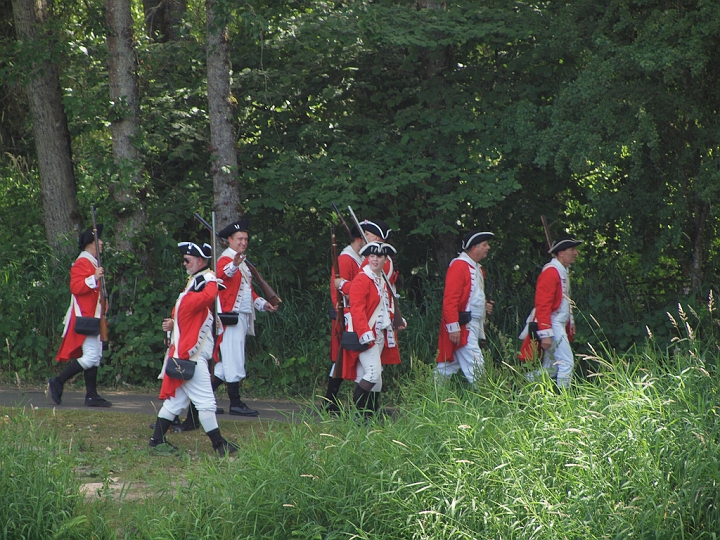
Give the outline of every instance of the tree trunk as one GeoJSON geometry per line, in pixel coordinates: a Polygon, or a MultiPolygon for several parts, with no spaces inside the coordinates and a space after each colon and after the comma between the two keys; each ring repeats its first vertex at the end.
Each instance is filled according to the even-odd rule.
{"type": "Polygon", "coordinates": [[[207,36],[207,73],[208,87],[207,91],[209,111],[213,184],[214,188],[214,206],[218,225],[222,227],[237,219],[240,208],[240,190],[238,178],[238,168],[235,131],[232,122],[232,110],[231,103],[236,103],[230,91],[230,79],[229,40],[227,27],[224,21],[219,20],[216,11],[216,0],[206,0],[207,36]]]}
{"type": "Polygon", "coordinates": [[[703,263],[705,231],[707,222],[711,207],[710,203],[703,201],[698,198],[695,203],[694,216],[694,238],[693,255],[690,272],[690,287],[691,291],[697,293],[703,284],[703,272],[702,267],[703,263]]]}
{"type": "Polygon", "coordinates": [[[187,0],[143,0],[143,5],[146,27],[146,32],[151,39],[158,42],[164,42],[176,40],[179,36],[178,27],[181,19],[187,10],[187,0]]]}
{"type": "MultiPolygon", "coordinates": [[[[71,150],[71,142],[67,119],[62,101],[62,94],[57,66],[48,58],[28,67],[31,71],[25,88],[33,121],[33,133],[36,147],[41,185],[41,199],[43,211],[43,221],[49,246],[57,253],[75,251],[74,245],[65,241],[75,237],[80,230],[81,222],[79,214],[71,150]]],[[[52,41],[54,37],[43,34],[43,25],[50,16],[50,8],[45,0],[13,0],[13,10],[17,36],[24,46],[37,46],[40,41],[52,41]]]]}
{"type": "Polygon", "coordinates": [[[112,122],[111,127],[114,159],[119,171],[119,181],[111,185],[111,194],[120,207],[115,237],[117,249],[125,251],[134,251],[132,241],[139,233],[146,222],[146,215],[142,197],[142,154],[134,143],[139,134],[137,62],[133,44],[133,24],[129,0],[105,0],[107,23],[107,41],[109,56],[109,85],[112,108],[112,122]]]}

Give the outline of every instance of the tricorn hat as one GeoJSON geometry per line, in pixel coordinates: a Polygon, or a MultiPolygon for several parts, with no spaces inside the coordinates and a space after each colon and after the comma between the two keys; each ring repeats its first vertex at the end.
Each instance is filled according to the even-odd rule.
{"type": "Polygon", "coordinates": [[[181,242],[177,244],[182,254],[185,255],[189,255],[206,259],[210,259],[212,255],[212,249],[210,245],[206,243],[203,244],[202,247],[197,244],[193,242],[181,242]]]}
{"type": "Polygon", "coordinates": [[[580,245],[582,242],[568,235],[566,235],[559,238],[553,243],[548,252],[550,254],[555,255],[560,252],[567,249],[580,245]]]}
{"type": "Polygon", "coordinates": [[[373,254],[381,256],[388,256],[397,253],[394,247],[388,243],[376,242],[370,242],[361,248],[359,254],[362,256],[367,256],[373,254]]]}
{"type": "Polygon", "coordinates": [[[384,240],[388,239],[389,234],[392,230],[387,223],[381,220],[365,220],[360,223],[360,225],[364,231],[370,232],[380,237],[384,240]]]}
{"type": "Polygon", "coordinates": [[[494,238],[494,234],[490,232],[469,232],[464,238],[462,244],[462,248],[464,251],[469,249],[475,245],[487,240],[494,238]]]}
{"type": "Polygon", "coordinates": [[[227,239],[236,232],[249,230],[249,219],[243,218],[228,225],[217,233],[217,236],[221,238],[227,239]]]}
{"type": "MultiPolygon", "coordinates": [[[[82,250],[89,244],[94,243],[95,239],[92,226],[79,233],[78,244],[80,250],[82,250]]],[[[103,224],[98,224],[97,227],[98,239],[102,234],[103,224]]]]}

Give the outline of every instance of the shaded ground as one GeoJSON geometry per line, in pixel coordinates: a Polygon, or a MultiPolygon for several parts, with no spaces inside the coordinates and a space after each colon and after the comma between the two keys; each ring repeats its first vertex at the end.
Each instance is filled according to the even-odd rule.
{"type": "MultiPolygon", "coordinates": [[[[9,387],[0,389],[0,407],[29,407],[43,409],[89,409],[84,406],[84,391],[67,390],[63,393],[61,405],[57,405],[47,397],[44,388],[26,388],[9,387]]],[[[304,409],[311,410],[311,403],[294,402],[286,400],[254,400],[246,399],[245,401],[249,407],[259,411],[260,417],[250,418],[225,414],[218,415],[218,419],[251,422],[258,422],[262,420],[272,420],[284,422],[298,422],[299,413],[304,409]]],[[[107,409],[92,409],[110,414],[124,413],[145,414],[156,416],[162,405],[162,401],[158,399],[157,394],[139,393],[128,391],[100,391],[103,397],[112,402],[113,406],[107,409]]],[[[226,409],[230,406],[228,400],[220,398],[217,405],[226,409]]]]}

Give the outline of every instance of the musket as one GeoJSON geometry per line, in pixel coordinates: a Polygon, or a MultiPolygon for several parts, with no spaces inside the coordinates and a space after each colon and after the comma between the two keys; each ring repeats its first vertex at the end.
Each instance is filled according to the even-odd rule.
{"type": "MultiPolygon", "coordinates": [[[[399,304],[399,295],[392,286],[383,268],[381,270],[381,274],[389,291],[393,295],[394,299],[393,305],[394,307],[393,327],[397,329],[399,327],[403,324],[403,320],[399,304]]],[[[365,244],[369,243],[361,226],[354,212],[350,206],[347,207],[353,219],[355,225],[361,234],[365,244]]]]}
{"type": "MultiPolygon", "coordinates": [[[[100,277],[101,292],[100,305],[100,332],[101,340],[105,345],[108,341],[108,323],[106,315],[108,308],[108,297],[104,275],[100,277]]],[[[96,218],[95,207],[91,205],[91,209],[93,232],[96,251],[96,256],[98,267],[102,267],[101,256],[97,227],[96,218]]]]}
{"type": "MultiPolygon", "coordinates": [[[[333,326],[333,330],[337,335],[339,346],[332,373],[332,378],[337,379],[342,378],[343,349],[342,344],[342,336],[344,328],[344,314],[342,297],[342,293],[336,289],[336,300],[335,304],[336,316],[333,326]]],[[[334,227],[331,231],[332,258],[333,272],[333,276],[335,279],[340,277],[339,265],[334,227]]],[[[334,279],[332,285],[334,288],[334,279]]]]}
{"type": "MultiPolygon", "coordinates": [[[[252,275],[255,279],[262,290],[265,298],[272,306],[277,307],[282,300],[281,299],[274,290],[261,275],[255,266],[248,261],[245,257],[244,261],[247,265],[252,275]]],[[[213,238],[217,237],[221,242],[226,243],[225,239],[218,237],[214,229],[199,213],[194,213],[194,217],[207,229],[213,233],[213,238]]]]}
{"type": "Polygon", "coordinates": [[[540,216],[543,227],[546,240],[548,246],[548,250],[552,249],[552,244],[553,244],[548,224],[546,219],[544,215],[540,216]]]}
{"type": "Polygon", "coordinates": [[[346,223],[342,215],[337,207],[334,202],[331,202],[332,206],[337,216],[340,220],[342,225],[346,231],[351,242],[352,242],[353,238],[352,233],[350,229],[346,223]]]}

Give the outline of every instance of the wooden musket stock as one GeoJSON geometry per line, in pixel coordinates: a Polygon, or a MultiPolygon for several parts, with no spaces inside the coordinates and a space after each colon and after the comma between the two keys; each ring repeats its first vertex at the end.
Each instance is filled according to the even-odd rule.
{"type": "MultiPolygon", "coordinates": [[[[102,343],[107,343],[109,338],[108,323],[106,315],[109,308],[109,303],[104,274],[100,279],[101,289],[100,306],[101,310],[100,315],[100,333],[102,343]]],[[[98,267],[102,267],[101,256],[96,219],[95,207],[91,206],[92,223],[94,239],[96,250],[96,256],[98,267]]]]}
{"type": "MultiPolygon", "coordinates": [[[[342,378],[343,360],[342,335],[344,330],[344,305],[342,299],[342,292],[336,289],[336,301],[335,305],[336,313],[336,317],[333,325],[333,329],[337,335],[339,345],[337,355],[332,373],[332,377],[336,379],[342,378]]],[[[331,235],[333,273],[335,279],[340,278],[339,264],[337,252],[336,237],[333,229],[331,235]]],[[[332,287],[336,287],[333,279],[332,287]]]]}

